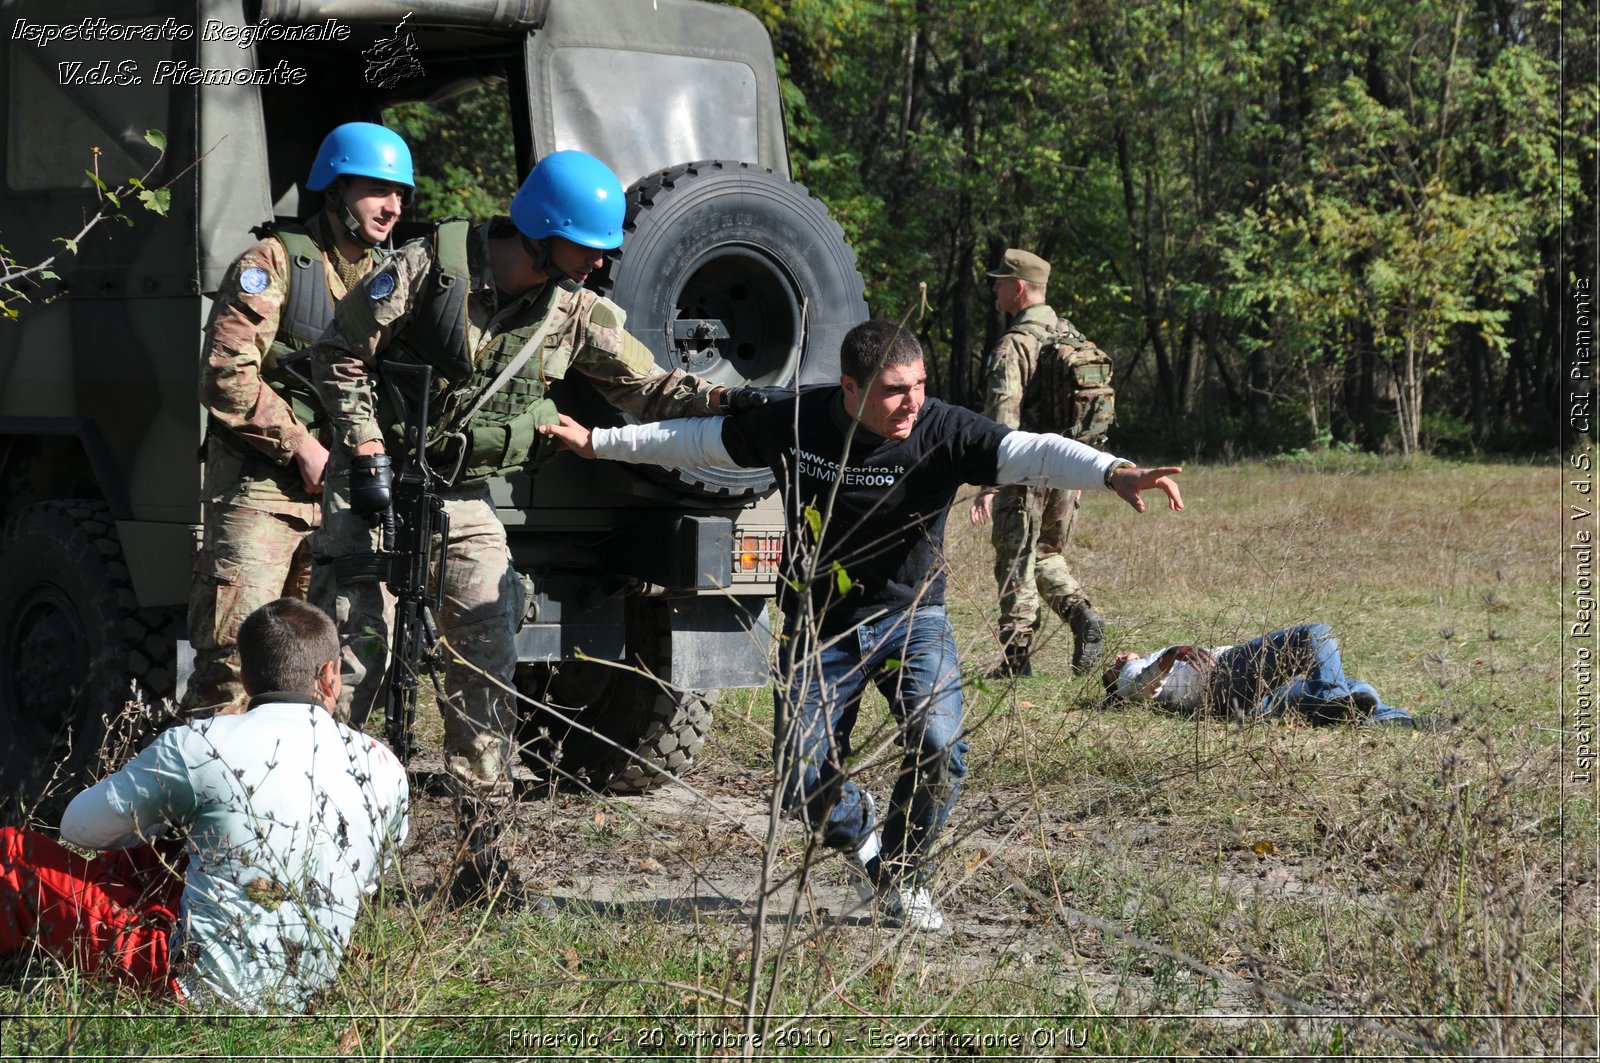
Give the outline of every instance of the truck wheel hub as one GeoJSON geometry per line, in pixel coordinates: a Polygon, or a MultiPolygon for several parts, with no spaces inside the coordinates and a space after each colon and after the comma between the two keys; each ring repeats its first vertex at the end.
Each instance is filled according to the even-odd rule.
{"type": "Polygon", "coordinates": [[[18,720],[44,742],[59,732],[66,721],[66,711],[90,666],[84,649],[87,641],[79,617],[65,593],[54,585],[42,585],[31,591],[17,610],[8,637],[9,659],[17,663],[12,675],[7,678],[9,700],[19,709],[18,720]]]}

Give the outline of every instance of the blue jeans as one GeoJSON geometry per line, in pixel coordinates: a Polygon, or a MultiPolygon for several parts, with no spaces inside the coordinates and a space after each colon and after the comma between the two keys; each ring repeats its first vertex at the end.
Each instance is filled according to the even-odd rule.
{"type": "Polygon", "coordinates": [[[815,644],[809,636],[786,633],[775,691],[775,764],[784,810],[801,817],[828,847],[849,851],[865,840],[876,827],[864,793],[848,775],[846,763],[852,751],[851,734],[869,680],[883,694],[898,724],[903,756],[883,828],[881,860],[891,878],[915,880],[923,859],[950,815],[964,775],[967,744],[962,738],[962,686],[953,631],[943,606],[927,606],[894,613],[815,644]]]}
{"type": "Polygon", "coordinates": [[[1301,625],[1272,632],[1226,650],[1218,658],[1211,685],[1212,703],[1235,709],[1253,705],[1256,717],[1269,717],[1292,710],[1302,712],[1315,723],[1338,723],[1349,719],[1353,713],[1367,723],[1411,717],[1405,710],[1385,704],[1369,683],[1349,679],[1343,670],[1339,646],[1327,624],[1301,625]]]}

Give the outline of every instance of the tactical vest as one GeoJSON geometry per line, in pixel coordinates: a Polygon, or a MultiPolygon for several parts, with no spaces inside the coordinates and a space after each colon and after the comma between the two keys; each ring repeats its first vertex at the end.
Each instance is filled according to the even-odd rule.
{"type": "MultiPolygon", "coordinates": [[[[469,255],[470,225],[463,219],[449,219],[437,225],[431,241],[432,263],[426,283],[411,307],[411,320],[388,356],[434,367],[436,378],[430,402],[429,462],[454,487],[470,486],[496,476],[536,468],[556,452],[536,427],[558,422],[554,403],[546,397],[544,347],[555,327],[509,379],[472,414],[464,413],[516,358],[534,336],[547,313],[569,312],[559,304],[559,289],[551,284],[542,298],[501,326],[512,326],[485,339],[475,350],[469,342],[468,298],[471,287],[469,255]]],[[[391,389],[381,385],[378,399],[379,415],[390,441],[406,440],[406,416],[394,406],[391,389]]],[[[407,405],[414,404],[418,396],[407,395],[407,405]]]]}
{"type": "Polygon", "coordinates": [[[333,320],[335,304],[327,285],[326,264],[321,250],[304,227],[294,223],[285,223],[275,227],[271,233],[284,244],[290,263],[285,304],[281,307],[278,329],[261,368],[262,379],[292,407],[296,419],[314,430],[320,429],[325,421],[323,410],[310,383],[308,364],[309,350],[333,320]]]}
{"type": "Polygon", "coordinates": [[[1093,446],[1103,445],[1114,421],[1115,407],[1111,359],[1065,318],[1059,318],[1054,328],[1031,323],[1021,329],[1041,343],[1032,382],[1024,389],[1021,424],[1031,430],[1056,432],[1093,446]]]}

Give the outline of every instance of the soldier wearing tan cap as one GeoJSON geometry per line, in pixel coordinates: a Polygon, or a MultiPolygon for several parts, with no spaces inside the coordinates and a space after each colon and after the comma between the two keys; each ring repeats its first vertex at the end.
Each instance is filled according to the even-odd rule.
{"type": "MultiPolygon", "coordinates": [[[[1061,554],[1078,504],[1079,492],[1014,485],[980,492],[972,504],[969,517],[974,524],[993,522],[992,540],[996,550],[995,573],[1000,595],[1000,635],[1005,655],[992,677],[1031,675],[1030,647],[1039,623],[1040,595],[1069,626],[1074,636],[1073,671],[1080,676],[1093,670],[1101,655],[1104,626],[1061,554]]],[[[985,415],[1010,427],[1034,431],[1069,432],[1068,424],[1023,423],[1024,400],[1035,385],[1041,348],[1058,337],[1082,335],[1045,302],[1050,263],[1027,250],[1006,249],[1000,264],[987,274],[993,281],[996,308],[1010,317],[1010,323],[987,360],[985,415]]],[[[1028,401],[1030,410],[1050,405],[1028,401]]]]}
{"type": "MultiPolygon", "coordinates": [[[[1002,257],[1001,264],[986,274],[993,280],[1020,280],[1027,286],[1034,286],[1035,290],[1028,293],[1027,300],[1019,304],[1023,307],[1043,304],[1050,271],[1050,264],[1038,255],[1019,249],[1008,249],[1002,257]]],[[[996,284],[995,289],[998,302],[1001,286],[996,284]]],[[[1012,314],[1018,311],[1005,311],[1012,314]]]]}

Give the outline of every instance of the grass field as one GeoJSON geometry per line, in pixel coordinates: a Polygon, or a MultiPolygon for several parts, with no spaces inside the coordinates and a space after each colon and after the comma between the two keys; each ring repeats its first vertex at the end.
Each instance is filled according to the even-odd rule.
{"type": "MultiPolygon", "coordinates": [[[[695,1058],[997,1058],[1231,1056],[1594,1056],[1597,982],[1595,784],[1574,784],[1561,730],[1561,502],[1555,465],[1399,463],[1350,459],[1188,469],[1183,478],[1188,511],[1139,515],[1101,497],[1082,513],[1068,555],[1108,622],[1109,648],[1232,642],[1299,621],[1328,621],[1340,635],[1348,668],[1402,707],[1455,722],[1445,734],[1176,719],[1145,708],[1102,712],[1097,680],[1070,677],[1070,633],[1051,619],[1031,679],[969,687],[970,772],[947,839],[938,886],[953,929],[937,935],[905,934],[844,913],[838,860],[812,858],[797,828],[769,823],[771,703],[763,691],[726,692],[711,741],[684,788],[628,800],[569,793],[536,795],[520,804],[523,871],[550,902],[516,914],[445,913],[426,897],[446,819],[441,798],[418,792],[407,871],[364,919],[337,991],[314,1016],[270,1019],[184,1015],[62,975],[42,960],[16,969],[0,990],[0,1056],[10,1057],[695,1058]]],[[[961,509],[952,516],[950,607],[971,675],[994,663],[992,550],[961,509]]],[[[885,794],[889,775],[869,754],[864,775],[885,794]]],[[[882,720],[881,703],[868,702],[863,728],[882,720]]]]}

